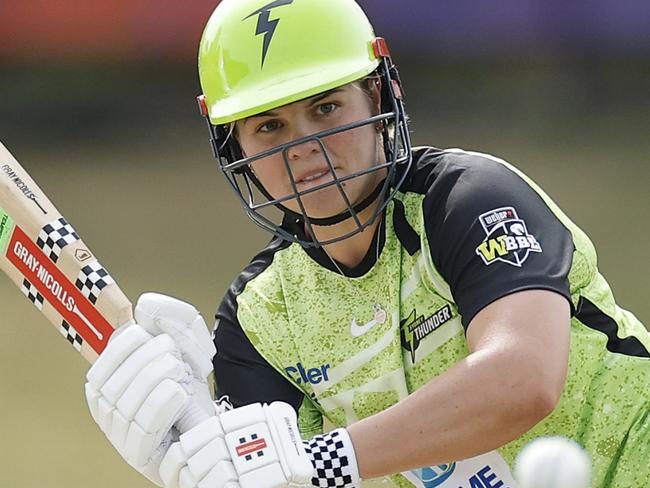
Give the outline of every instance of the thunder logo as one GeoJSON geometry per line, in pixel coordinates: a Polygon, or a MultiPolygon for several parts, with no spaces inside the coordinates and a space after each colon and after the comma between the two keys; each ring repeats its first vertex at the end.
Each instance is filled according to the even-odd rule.
{"type": "Polygon", "coordinates": [[[402,347],[410,352],[412,362],[415,363],[415,359],[416,351],[423,340],[441,326],[453,318],[451,307],[447,304],[426,318],[422,315],[418,315],[414,308],[408,317],[400,321],[400,335],[402,347]]]}

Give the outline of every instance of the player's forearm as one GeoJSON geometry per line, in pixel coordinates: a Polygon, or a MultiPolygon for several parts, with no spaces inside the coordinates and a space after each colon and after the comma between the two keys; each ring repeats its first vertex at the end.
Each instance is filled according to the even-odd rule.
{"type": "Polygon", "coordinates": [[[348,427],[357,456],[361,476],[368,479],[418,467],[435,465],[468,458],[494,449],[520,436],[553,410],[558,396],[556,389],[546,386],[546,380],[526,365],[526,351],[510,353],[499,351],[482,351],[472,354],[393,407],[348,427]],[[493,378],[501,378],[498,384],[493,378]]]}

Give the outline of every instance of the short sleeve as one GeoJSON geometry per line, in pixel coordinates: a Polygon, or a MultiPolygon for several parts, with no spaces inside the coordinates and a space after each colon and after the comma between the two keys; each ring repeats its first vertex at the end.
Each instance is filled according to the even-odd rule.
{"type": "Polygon", "coordinates": [[[512,293],[529,289],[547,289],[561,294],[571,301],[568,275],[571,267],[574,247],[571,234],[555,215],[542,198],[523,178],[503,163],[484,156],[458,152],[448,154],[438,166],[423,201],[423,211],[427,238],[433,263],[449,285],[465,328],[481,309],[498,299],[512,293]]]}
{"type": "Polygon", "coordinates": [[[303,394],[264,359],[254,347],[244,333],[238,321],[236,311],[236,298],[230,290],[219,307],[216,316],[216,323],[214,331],[214,341],[217,352],[213,360],[217,398],[227,395],[231,403],[236,407],[258,402],[269,403],[276,401],[283,401],[291,404],[297,412],[303,401],[303,394]]]}

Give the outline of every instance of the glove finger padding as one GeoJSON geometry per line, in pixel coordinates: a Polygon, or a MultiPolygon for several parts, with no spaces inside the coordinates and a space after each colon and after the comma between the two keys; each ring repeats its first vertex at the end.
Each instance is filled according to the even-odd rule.
{"type": "Polygon", "coordinates": [[[187,377],[188,373],[183,364],[168,353],[158,357],[142,369],[128,386],[117,402],[116,406],[121,413],[129,420],[133,420],[137,412],[156,386],[160,384],[164,379],[171,379],[175,381],[180,381],[187,377]]]}
{"type": "Polygon", "coordinates": [[[180,356],[176,347],[172,339],[166,335],[160,335],[151,339],[134,352],[129,357],[116,367],[110,378],[101,386],[100,390],[103,396],[114,405],[122,397],[126,389],[134,380],[137,375],[148,365],[155,362],[159,358],[166,355],[175,360],[180,364],[180,356]]]}
{"type": "MultiPolygon", "coordinates": [[[[121,378],[124,374],[123,365],[129,359],[153,337],[142,328],[134,324],[123,330],[119,337],[112,339],[104,351],[87,373],[87,382],[85,389],[87,401],[93,418],[104,433],[109,433],[111,429],[114,406],[114,401],[107,400],[101,390],[115,375],[116,371],[121,370],[121,378]]],[[[111,391],[115,387],[108,387],[111,391]]]]}
{"type": "Polygon", "coordinates": [[[88,382],[98,391],[114,372],[117,366],[121,365],[130,355],[152,338],[152,335],[148,333],[141,327],[137,325],[132,325],[120,331],[119,335],[113,335],[108,345],[89,370],[86,376],[88,382]]]}
{"type": "Polygon", "coordinates": [[[232,464],[229,452],[225,444],[224,433],[218,418],[214,416],[179,437],[179,441],[173,444],[161,462],[160,469],[160,475],[166,488],[179,488],[189,486],[208,486],[217,487],[226,486],[225,483],[237,481],[237,475],[232,464]]]}
{"type": "Polygon", "coordinates": [[[134,311],[135,321],[152,335],[167,334],[173,338],[181,351],[184,360],[190,364],[197,378],[205,379],[212,370],[212,357],[217,353],[205,322],[203,318],[194,306],[171,297],[155,293],[145,293],[139,298],[134,311]]]}
{"type": "Polygon", "coordinates": [[[158,474],[160,461],[177,435],[172,427],[193,404],[193,395],[198,389],[189,364],[183,361],[179,350],[170,336],[163,334],[154,337],[137,324],[126,328],[109,344],[88,373],[85,391],[91,415],[114,447],[130,465],[156,483],[162,483],[158,474]]]}
{"type": "Polygon", "coordinates": [[[145,293],[139,299],[135,308],[134,314],[137,321],[146,331],[155,336],[162,334],[167,334],[173,339],[181,353],[182,359],[190,365],[193,376],[195,380],[189,387],[192,391],[193,400],[191,408],[184,414],[177,425],[181,431],[185,431],[215,413],[210,390],[207,379],[212,370],[212,358],[216,351],[215,347],[204,320],[194,306],[171,297],[155,293],[145,293]]]}
{"type": "Polygon", "coordinates": [[[165,380],[156,387],[139,410],[130,426],[129,432],[122,452],[133,465],[143,465],[151,458],[151,454],[157,446],[170,431],[173,424],[178,418],[189,400],[185,391],[174,382],[170,380],[165,380]]]}

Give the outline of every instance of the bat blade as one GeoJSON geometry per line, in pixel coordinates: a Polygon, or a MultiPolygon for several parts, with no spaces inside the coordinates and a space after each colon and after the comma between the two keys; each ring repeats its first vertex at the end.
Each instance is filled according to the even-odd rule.
{"type": "Polygon", "coordinates": [[[0,141],[0,267],[24,294],[43,314],[84,358],[92,363],[106,346],[114,329],[132,321],[132,305],[110,275],[80,238],[76,231],[58,211],[25,170],[0,141]]]}

